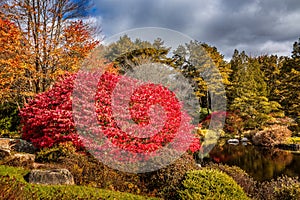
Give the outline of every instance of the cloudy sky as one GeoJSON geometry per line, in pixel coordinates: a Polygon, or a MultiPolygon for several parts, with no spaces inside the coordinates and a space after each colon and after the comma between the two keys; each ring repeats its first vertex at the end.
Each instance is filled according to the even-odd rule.
{"type": "Polygon", "coordinates": [[[199,41],[204,42],[217,47],[220,52],[228,59],[232,56],[234,49],[245,50],[248,54],[253,56],[265,54],[289,55],[292,49],[292,45],[300,36],[300,0],[194,0],[95,0],[96,8],[93,15],[100,20],[103,33],[106,37],[134,28],[149,27],[160,27],[175,30],[187,35],[199,41]]]}

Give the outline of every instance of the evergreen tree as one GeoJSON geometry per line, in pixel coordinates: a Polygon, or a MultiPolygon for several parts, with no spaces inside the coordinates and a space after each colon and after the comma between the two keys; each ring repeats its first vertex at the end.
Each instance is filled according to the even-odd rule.
{"type": "Polygon", "coordinates": [[[166,57],[169,52],[170,48],[165,47],[163,41],[158,37],[152,44],[148,41],[143,41],[139,39],[132,41],[128,35],[123,36],[117,41],[111,44],[105,48],[105,58],[114,63],[114,65],[120,67],[120,73],[124,73],[128,70],[132,70],[134,66],[136,66],[147,63],[154,63],[154,62],[170,64],[171,59],[166,57]]]}
{"type": "Polygon", "coordinates": [[[241,66],[245,64],[249,58],[243,50],[240,54],[239,51],[236,49],[235,49],[231,60],[230,63],[231,72],[229,76],[229,80],[231,83],[228,87],[227,92],[228,102],[228,106],[232,104],[233,100],[237,97],[235,90],[235,89],[237,86],[239,79],[241,71],[241,66]]]}
{"type": "Polygon", "coordinates": [[[233,87],[231,88],[231,92],[233,100],[230,106],[230,111],[237,111],[241,117],[244,121],[245,129],[251,129],[262,128],[271,117],[269,114],[273,112],[278,112],[280,106],[277,102],[271,101],[267,98],[267,86],[264,80],[264,75],[260,69],[260,65],[257,59],[248,57],[243,51],[240,55],[236,50],[231,63],[234,70],[231,79],[233,82],[233,87]]]}
{"type": "Polygon", "coordinates": [[[226,95],[224,87],[230,84],[229,80],[230,66],[224,60],[224,56],[218,52],[217,48],[208,45],[197,41],[191,41],[191,42],[184,45],[186,46],[181,45],[173,52],[175,61],[175,68],[180,70],[184,76],[190,79],[194,86],[195,94],[199,99],[199,102],[201,107],[203,112],[209,114],[211,107],[211,100],[214,99],[214,105],[215,107],[213,111],[215,111],[222,107],[222,103],[226,100],[226,95]],[[213,97],[218,96],[219,102],[213,97]],[[205,107],[206,111],[203,111],[205,107]]]}
{"type": "Polygon", "coordinates": [[[300,118],[300,38],[299,41],[294,43],[293,48],[292,54],[291,58],[286,58],[286,59],[281,70],[281,83],[280,87],[281,91],[281,98],[280,102],[284,109],[286,115],[294,119],[298,122],[298,128],[299,130],[300,118]]]}
{"type": "Polygon", "coordinates": [[[261,71],[263,72],[264,76],[264,81],[266,82],[267,86],[267,96],[270,100],[279,102],[281,97],[280,96],[280,87],[279,87],[281,83],[280,77],[281,77],[280,71],[282,67],[284,59],[286,58],[282,57],[278,57],[277,55],[273,55],[269,56],[267,55],[263,55],[265,56],[259,56],[257,59],[260,65],[261,71]]]}

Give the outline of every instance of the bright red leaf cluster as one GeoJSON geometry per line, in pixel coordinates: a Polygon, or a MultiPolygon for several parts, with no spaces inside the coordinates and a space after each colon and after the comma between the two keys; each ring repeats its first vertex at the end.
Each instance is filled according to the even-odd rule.
{"type": "MultiPolygon", "coordinates": [[[[192,131],[193,127],[190,123],[190,118],[184,113],[182,113],[181,106],[174,93],[173,93],[162,85],[148,84],[143,84],[135,89],[136,81],[125,77],[120,81],[118,80],[122,77],[111,74],[104,74],[101,78],[98,87],[99,91],[106,91],[97,93],[96,97],[97,101],[96,107],[96,111],[98,115],[99,122],[106,137],[110,138],[110,142],[111,142],[122,149],[137,153],[151,152],[156,150],[171,142],[177,134],[182,134],[182,136],[192,131]],[[160,105],[163,110],[153,108],[151,113],[151,106],[160,105]],[[121,87],[115,87],[118,82],[121,87]],[[128,106],[127,101],[121,102],[128,98],[128,106]],[[127,122],[131,119],[134,123],[127,122]],[[129,113],[125,111],[129,109],[129,113]],[[152,137],[146,137],[150,135],[152,137]]],[[[194,144],[191,150],[195,151],[196,144],[194,144]]],[[[182,142],[189,142],[182,137],[182,142]]],[[[197,150],[201,147],[199,145],[197,150]]],[[[193,138],[185,138],[189,139],[193,138]]]]}
{"type": "MultiPolygon", "coordinates": [[[[30,141],[39,148],[48,147],[61,142],[72,141],[77,148],[87,145],[89,149],[92,145],[94,149],[102,150],[112,145],[118,148],[135,153],[141,153],[152,152],[157,150],[169,143],[180,133],[180,141],[174,144],[187,143],[191,143],[189,150],[194,152],[200,149],[199,138],[190,137],[193,127],[190,123],[191,119],[181,108],[181,104],[177,99],[174,93],[163,86],[150,83],[141,84],[134,88],[138,81],[131,78],[109,73],[103,73],[96,87],[96,91],[92,91],[93,86],[91,85],[82,89],[83,94],[77,94],[78,100],[83,102],[79,104],[82,115],[78,116],[73,116],[72,105],[72,94],[74,86],[74,81],[77,75],[69,75],[55,85],[50,90],[39,95],[21,110],[21,114],[23,127],[23,138],[30,141]],[[83,135],[81,131],[79,136],[75,129],[86,129],[92,134],[83,135]],[[81,124],[75,128],[73,117],[81,117],[81,124]],[[91,114],[89,104],[84,101],[92,102],[96,113],[91,114]],[[100,136],[104,134],[108,140],[103,143],[100,136]],[[96,124],[92,116],[95,114],[96,124]],[[89,93],[94,95],[85,95],[89,93]],[[88,96],[94,97],[89,99],[88,96]]],[[[92,73],[86,73],[84,79],[88,82],[97,76],[92,73]]],[[[173,148],[180,150],[180,144],[173,148]]]]}
{"type": "Polygon", "coordinates": [[[36,96],[36,97],[23,108],[20,110],[21,122],[23,126],[22,129],[22,135],[23,139],[30,141],[38,148],[49,147],[62,142],[68,141],[72,141],[75,145],[75,146],[80,147],[81,143],[77,134],[74,126],[74,122],[72,118],[72,105],[71,96],[73,89],[73,81],[76,75],[67,75],[65,79],[63,79],[59,82],[53,86],[53,88],[36,96]]]}

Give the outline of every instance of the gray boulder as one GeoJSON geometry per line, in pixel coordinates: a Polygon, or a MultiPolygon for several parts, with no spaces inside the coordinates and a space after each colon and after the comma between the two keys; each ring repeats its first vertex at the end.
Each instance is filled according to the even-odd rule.
{"type": "Polygon", "coordinates": [[[27,153],[33,154],[36,150],[36,148],[30,143],[24,140],[20,139],[1,138],[0,138],[0,150],[6,150],[18,152],[27,153]]]}
{"type": "Polygon", "coordinates": [[[70,171],[66,169],[51,169],[49,170],[33,170],[29,173],[27,177],[29,183],[39,184],[52,185],[74,185],[74,178],[70,171]]]}
{"type": "Polygon", "coordinates": [[[36,149],[32,144],[24,140],[20,139],[13,139],[15,140],[11,140],[9,144],[10,144],[10,148],[15,151],[18,152],[28,153],[32,154],[35,153],[36,149]]]}

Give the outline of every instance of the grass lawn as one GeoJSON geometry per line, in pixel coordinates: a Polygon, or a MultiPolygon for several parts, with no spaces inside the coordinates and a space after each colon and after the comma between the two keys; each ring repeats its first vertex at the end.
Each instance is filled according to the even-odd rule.
{"type": "Polygon", "coordinates": [[[0,199],[57,199],[61,200],[66,199],[73,199],[71,200],[80,199],[117,199],[115,200],[128,199],[138,200],[147,199],[152,199],[154,200],[159,198],[153,198],[125,193],[119,192],[103,189],[84,186],[68,185],[44,185],[30,184],[25,181],[24,177],[29,171],[22,168],[0,165],[0,199]]]}

